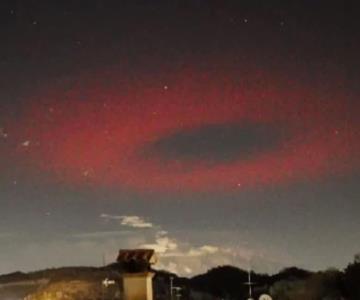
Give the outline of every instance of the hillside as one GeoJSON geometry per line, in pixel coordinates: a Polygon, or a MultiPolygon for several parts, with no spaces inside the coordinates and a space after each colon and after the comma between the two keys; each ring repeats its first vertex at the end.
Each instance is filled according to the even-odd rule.
{"type": "MultiPolygon", "coordinates": [[[[36,300],[55,299],[60,300],[65,299],[70,300],[121,299],[121,272],[115,264],[100,268],[90,267],[72,267],[44,270],[28,273],[17,272],[0,276],[0,300],[36,300]],[[105,290],[101,283],[104,278],[114,279],[118,284],[105,290]]],[[[254,290],[255,297],[264,292],[269,293],[277,300],[302,300],[306,299],[321,300],[325,299],[330,300],[360,300],[360,261],[355,261],[348,265],[344,272],[333,269],[320,272],[312,272],[293,267],[285,269],[274,275],[252,273],[252,279],[255,283],[254,290]]],[[[155,271],[154,284],[154,295],[156,300],[162,300],[169,299],[169,287],[170,277],[174,277],[174,285],[181,287],[182,299],[204,300],[223,299],[247,299],[247,286],[243,284],[249,279],[246,271],[232,266],[221,266],[212,269],[205,273],[189,278],[183,278],[165,271],[155,271]]]]}

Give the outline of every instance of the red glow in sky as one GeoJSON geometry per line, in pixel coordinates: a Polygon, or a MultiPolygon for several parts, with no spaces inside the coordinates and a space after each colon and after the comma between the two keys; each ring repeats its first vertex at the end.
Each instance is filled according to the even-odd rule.
{"type": "Polygon", "coordinates": [[[182,70],[168,80],[143,79],[129,80],[115,72],[94,79],[78,78],[70,88],[64,84],[33,96],[32,103],[21,122],[15,125],[20,145],[17,150],[30,161],[33,168],[40,168],[49,172],[56,179],[74,184],[92,183],[101,186],[115,186],[149,190],[204,190],[223,189],[228,190],[273,184],[284,184],[306,179],[318,179],[325,176],[343,174],[351,170],[358,161],[356,155],[359,148],[358,123],[351,113],[351,109],[345,94],[335,89],[330,93],[301,84],[294,79],[281,79],[277,76],[262,73],[229,75],[225,71],[202,72],[191,70],[182,70]],[[219,161],[214,162],[199,153],[194,160],[181,157],[165,160],[159,152],[144,156],[143,149],[156,142],[183,131],[189,131],[209,125],[236,124],[237,123],[261,124],[270,127],[275,125],[288,134],[275,149],[267,149],[247,159],[235,158],[231,162],[219,161]],[[30,141],[30,145],[21,145],[21,141],[30,141]]]}

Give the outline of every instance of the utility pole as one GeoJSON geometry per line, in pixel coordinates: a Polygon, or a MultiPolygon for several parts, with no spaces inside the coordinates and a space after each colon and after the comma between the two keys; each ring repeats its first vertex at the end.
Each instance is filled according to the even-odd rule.
{"type": "Polygon", "coordinates": [[[248,285],[249,289],[248,291],[249,295],[249,296],[248,300],[253,300],[252,295],[252,287],[255,283],[251,281],[251,271],[249,268],[248,273],[248,282],[245,283],[245,285],[248,285]]]}
{"type": "Polygon", "coordinates": [[[176,299],[176,300],[180,300],[181,296],[181,289],[182,291],[181,287],[175,287],[177,286],[173,287],[173,289],[177,292],[175,293],[176,299]]]}
{"type": "Polygon", "coordinates": [[[172,276],[170,276],[170,299],[173,300],[173,281],[174,277],[172,276]]]}

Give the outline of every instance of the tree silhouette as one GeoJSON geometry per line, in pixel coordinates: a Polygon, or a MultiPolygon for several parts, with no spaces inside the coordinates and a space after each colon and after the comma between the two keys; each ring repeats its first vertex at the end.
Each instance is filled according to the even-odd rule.
{"type": "Polygon", "coordinates": [[[360,253],[359,253],[355,255],[353,263],[349,264],[345,270],[344,279],[344,285],[346,296],[347,296],[349,300],[359,300],[360,298],[360,253]]]}

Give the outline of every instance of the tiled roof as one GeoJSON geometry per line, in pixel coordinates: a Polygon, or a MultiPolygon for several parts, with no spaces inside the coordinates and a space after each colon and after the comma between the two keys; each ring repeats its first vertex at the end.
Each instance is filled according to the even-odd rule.
{"type": "Polygon", "coordinates": [[[120,249],[119,252],[117,259],[117,262],[124,263],[130,262],[132,261],[139,262],[143,262],[151,264],[154,264],[156,261],[155,251],[152,249],[134,249],[130,250],[124,249],[120,249]]]}

